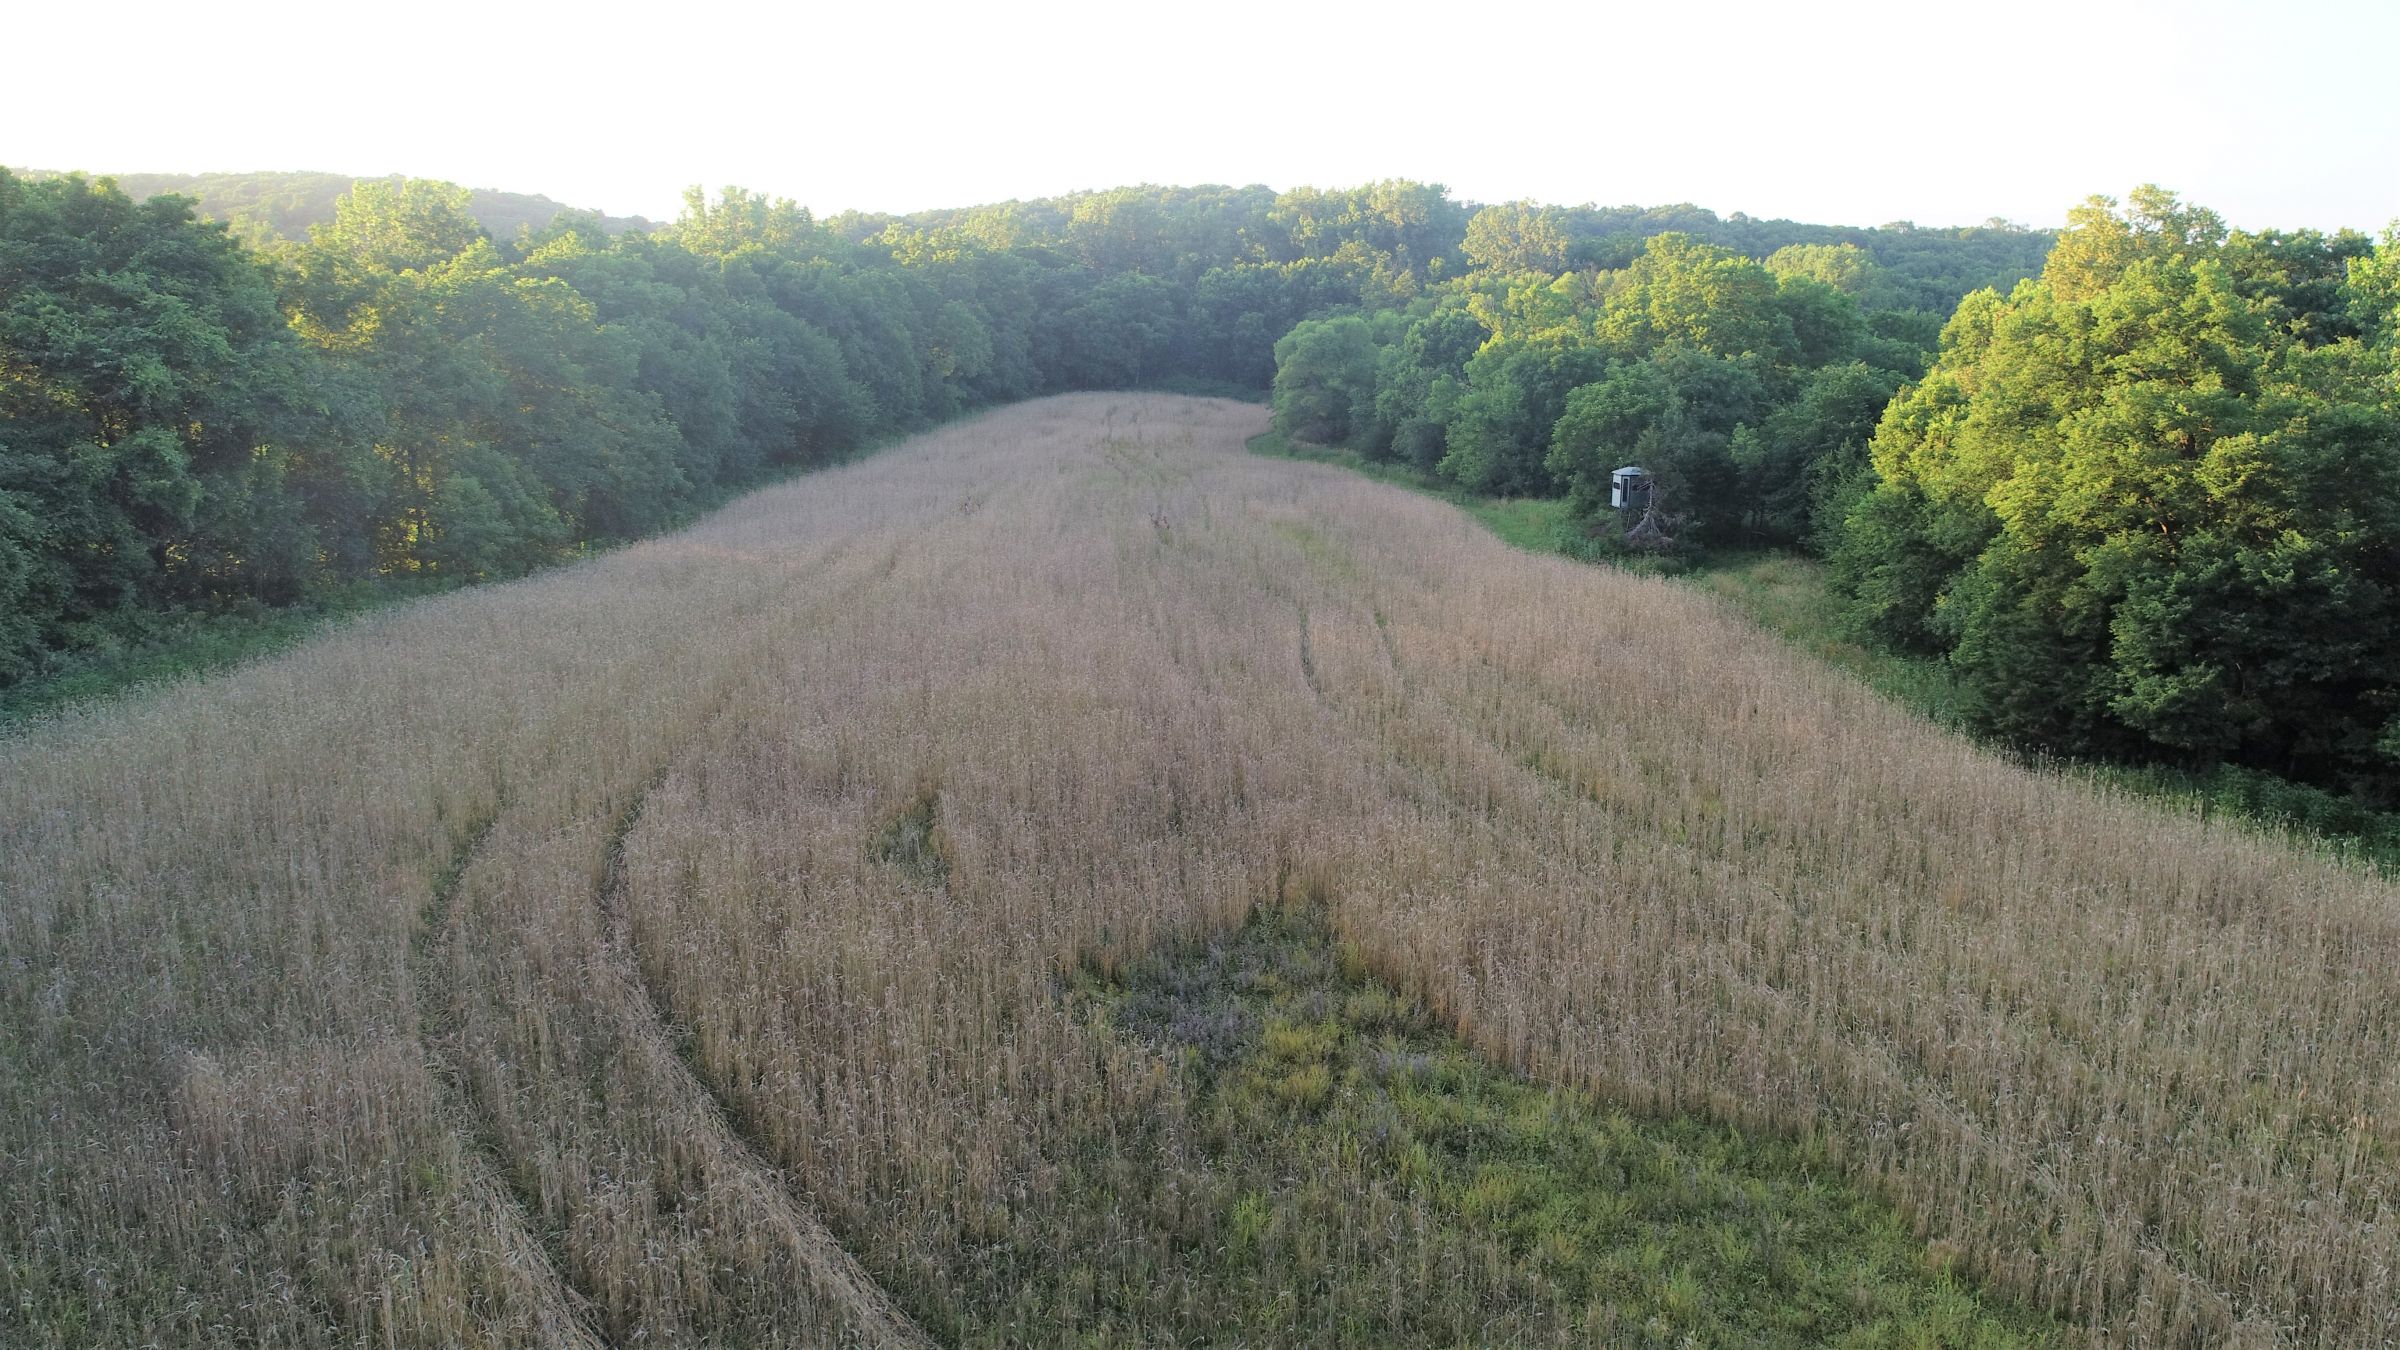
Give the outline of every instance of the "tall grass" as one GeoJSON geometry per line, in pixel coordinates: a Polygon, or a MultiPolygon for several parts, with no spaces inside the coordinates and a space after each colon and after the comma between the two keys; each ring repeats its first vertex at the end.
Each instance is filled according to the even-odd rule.
{"type": "Polygon", "coordinates": [[[1194,1255],[1068,1198],[1124,1167],[1206,1167],[1169,1146],[1196,1099],[1160,1053],[1064,992],[1074,972],[1135,966],[1163,940],[1235,930],[1263,898],[1310,896],[1359,961],[1499,1063],[1654,1114],[1704,1115],[1800,1141],[1894,1202],[1968,1274],[2114,1343],[2363,1345],[2400,1338],[2392,1198],[2400,1178],[2400,896],[2368,872],[1979,750],[1778,643],[1691,588],[1525,555],[1445,505],[1331,469],[1244,454],[1264,415],[1231,402],[1100,394],[1026,404],[740,502],[689,530],[552,574],[385,612],[240,672],[39,723],[0,749],[0,1340],[37,1344],[1090,1341],[1206,1339],[1212,1326],[1194,1255]],[[1048,1252],[1080,1280],[1024,1280],[1024,1252],[1048,1252]]]}

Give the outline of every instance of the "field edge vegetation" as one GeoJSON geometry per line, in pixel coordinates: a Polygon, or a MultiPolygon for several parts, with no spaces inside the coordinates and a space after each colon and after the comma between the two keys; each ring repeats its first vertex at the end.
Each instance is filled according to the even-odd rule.
{"type": "MultiPolygon", "coordinates": [[[[1257,454],[1336,466],[1453,504],[1512,547],[1641,575],[1673,579],[1729,603],[1759,628],[1949,730],[1974,736],[1962,689],[1942,658],[1893,650],[1863,634],[1835,588],[1826,562],[1790,549],[1722,550],[1685,557],[1656,558],[1593,546],[1594,525],[1565,497],[1487,497],[1403,464],[1374,460],[1353,449],[1297,443],[1286,431],[1272,428],[1250,439],[1246,448],[1257,454]]],[[[2388,874],[2400,873],[2400,814],[2335,791],[2227,763],[2199,771],[2135,759],[2080,757],[2016,749],[2001,735],[1979,738],[2049,772],[2111,787],[2204,817],[2234,820],[2334,858],[2360,861],[2388,874]]]]}

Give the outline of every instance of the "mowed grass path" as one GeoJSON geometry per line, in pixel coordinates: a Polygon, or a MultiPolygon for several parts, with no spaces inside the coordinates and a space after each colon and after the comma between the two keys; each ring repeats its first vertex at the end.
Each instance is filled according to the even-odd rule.
{"type": "Polygon", "coordinates": [[[2365,872],[2023,768],[1941,732],[1688,589],[1511,550],[1453,508],[1336,469],[1246,455],[1263,411],[1223,400],[1089,395],[1020,405],[738,503],[695,527],[553,574],[386,611],[256,666],[39,725],[0,746],[0,1342],[36,1344],[962,1343],[1964,1341],[2068,1331],[2130,1345],[2379,1344],[2400,1335],[2390,1196],[2400,1192],[2400,895],[2365,872]],[[1251,982],[1221,1064],[1127,1012],[1128,991],[1195,981],[1264,906],[1306,913],[1335,953],[1343,1019],[1251,982]],[[1344,1207],[1300,1170],[1386,1188],[1344,1207]],[[1806,1264],[1821,1251],[1866,1274],[1833,1292],[1806,1264]],[[1652,1185],[1691,1198],[1687,1230],[1652,1185]]]}

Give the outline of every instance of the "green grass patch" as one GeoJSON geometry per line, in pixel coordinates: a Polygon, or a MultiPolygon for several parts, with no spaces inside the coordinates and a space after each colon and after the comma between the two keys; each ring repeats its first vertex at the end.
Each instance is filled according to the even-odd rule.
{"type": "Polygon", "coordinates": [[[932,886],[947,885],[951,868],[949,845],[940,825],[938,791],[929,787],[920,789],[904,809],[888,821],[875,838],[874,855],[914,879],[932,886]]]}
{"type": "Polygon", "coordinates": [[[1686,576],[1686,583],[1729,601],[1752,621],[1824,661],[1853,674],[1886,695],[1948,727],[1964,727],[1966,699],[1951,669],[1942,661],[1897,653],[1860,643],[1852,637],[1823,562],[1778,550],[1715,556],[1686,576]]]}
{"type": "Polygon", "coordinates": [[[1526,551],[1574,553],[1573,545],[1585,536],[1566,499],[1552,498],[1478,499],[1466,505],[1466,510],[1505,542],[1526,551]]]}
{"type": "Polygon", "coordinates": [[[1473,1052],[1416,999],[1369,975],[1312,908],[1263,908],[1239,933],[1165,949],[1109,978],[1087,969],[1074,991],[1176,1069],[1191,1107],[1181,1123],[1133,1146],[1168,1163],[1141,1180],[1113,1161],[1129,1146],[1114,1135],[1056,1195],[1142,1217],[1148,1232],[1117,1235],[1120,1251],[1175,1254],[1132,1281],[1097,1272],[1065,1287],[1035,1259],[1011,1263],[1021,1293],[1092,1341],[1398,1345],[1567,1343],[2008,1347],[2059,1339],[2056,1324],[1971,1290],[1886,1207],[1853,1187],[1809,1143],[1761,1136],[1702,1121],[1645,1119],[1499,1069],[1473,1052]],[[1161,1300],[1148,1280],[1174,1280],[1175,1297],[1161,1300]]]}

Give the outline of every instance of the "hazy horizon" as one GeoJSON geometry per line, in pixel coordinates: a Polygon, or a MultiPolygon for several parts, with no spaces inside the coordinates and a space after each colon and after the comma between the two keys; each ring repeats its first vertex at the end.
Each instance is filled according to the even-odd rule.
{"type": "MultiPolygon", "coordinates": [[[[681,188],[675,188],[673,204],[653,210],[624,209],[612,204],[576,200],[534,186],[495,182],[478,182],[400,169],[377,172],[352,172],[318,166],[225,168],[52,166],[27,164],[9,167],[38,174],[81,174],[88,178],[251,176],[282,174],[324,174],[358,180],[398,177],[446,181],[467,189],[544,197],[570,208],[596,211],[615,218],[643,218],[655,224],[672,223],[682,212],[681,188]]],[[[899,209],[862,206],[809,207],[822,220],[846,212],[905,216],[933,210],[969,209],[1016,201],[1052,199],[1083,193],[1144,186],[1189,189],[1262,186],[1279,193],[1301,187],[1340,190],[1363,186],[1372,179],[1294,183],[1130,181],[1086,184],[1053,191],[1018,193],[1010,196],[939,202],[899,209]]],[[[1920,228],[1937,229],[1986,225],[1996,216],[1947,222],[1900,217],[1889,220],[1817,219],[1773,215],[1708,201],[1666,200],[1620,201],[1588,197],[1572,200],[1543,198],[1543,204],[1563,207],[1588,206],[1603,208],[1693,206],[1712,211],[1722,219],[1740,215],[1759,220],[1789,219],[1795,223],[1864,228],[1906,223],[1920,228]]],[[[766,189],[738,178],[725,184],[695,184],[713,196],[724,187],[741,187],[790,198],[791,193],[766,189]]],[[[1452,199],[1479,206],[1524,199],[1465,196],[1452,187],[1452,199]]],[[[2032,229],[2057,229],[2063,222],[2063,209],[2059,220],[2043,222],[2012,220],[2008,223],[2032,229]]],[[[1441,180],[1404,173],[1380,177],[1435,183],[1441,180]]]]}
{"type": "Polygon", "coordinates": [[[685,186],[739,184],[813,209],[901,213],[1144,183],[1341,187],[1394,176],[1444,184],[1461,200],[1704,206],[1719,213],[1847,225],[2055,225],[2083,198],[2155,181],[2247,228],[2381,229],[2400,215],[2400,121],[2383,103],[2382,54],[2400,45],[2400,14],[2363,0],[2325,0],[2265,18],[2241,4],[2039,3],[2010,9],[2005,33],[1972,12],[1929,14],[1883,0],[1805,14],[1759,7],[1697,29],[1657,13],[1523,12],[1471,33],[1239,2],[1201,23],[1084,5],[926,14],[904,27],[859,14],[760,15],[736,21],[556,30],[543,15],[438,5],[405,33],[330,26],[322,11],[278,2],[251,6],[240,28],[177,7],[142,5],[104,33],[62,10],[20,16],[28,49],[105,45],[113,98],[90,99],[88,66],[54,61],[20,73],[0,101],[15,134],[5,159],[39,169],[113,174],[313,171],[440,178],[625,215],[673,219],[685,186]],[[317,73],[355,48],[373,54],[355,79],[317,73]]]}

